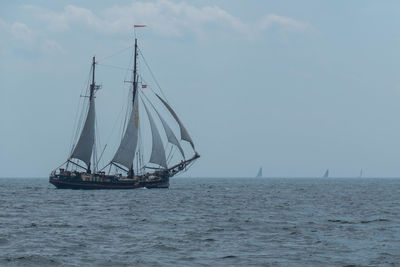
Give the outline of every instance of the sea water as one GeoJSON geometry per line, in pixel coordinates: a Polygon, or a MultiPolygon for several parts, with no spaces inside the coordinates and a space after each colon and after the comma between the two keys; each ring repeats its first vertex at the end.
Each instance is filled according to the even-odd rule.
{"type": "Polygon", "coordinates": [[[277,178],[173,178],[169,189],[135,190],[100,190],[92,191],[55,189],[46,179],[31,178],[27,179],[0,179],[0,266],[197,266],[287,266],[354,265],[359,266],[400,265],[400,179],[387,179],[277,178]]]}

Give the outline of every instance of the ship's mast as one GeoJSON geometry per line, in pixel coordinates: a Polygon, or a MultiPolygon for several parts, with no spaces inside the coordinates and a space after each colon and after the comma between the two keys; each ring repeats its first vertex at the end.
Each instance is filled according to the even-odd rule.
{"type": "MultiPolygon", "coordinates": [[[[132,104],[132,108],[134,108],[135,99],[137,88],[137,38],[135,38],[135,43],[134,60],[133,78],[133,91],[132,104]]],[[[133,161],[132,164],[130,168],[128,173],[128,177],[133,178],[134,174],[133,165],[133,161]]]]}
{"type": "Polygon", "coordinates": [[[94,108],[94,92],[99,88],[95,84],[95,57],[93,57],[92,64],[92,83],[90,84],[89,103],[89,107],[85,123],[82,129],[82,131],[80,136],[78,142],[74,148],[69,159],[67,160],[67,164],[66,168],[68,169],[69,162],[83,169],[86,169],[87,173],[91,173],[91,159],[95,141],[94,140],[95,117],[94,108]],[[88,168],[86,168],[79,164],[70,160],[73,158],[77,158],[85,162],[88,168]],[[90,151],[90,153],[86,152],[90,151]]]}
{"type": "Polygon", "coordinates": [[[137,87],[137,40],[135,37],[135,47],[134,62],[133,79],[133,94],[132,105],[134,105],[135,98],[137,87]]]}
{"type": "Polygon", "coordinates": [[[90,94],[89,99],[91,102],[94,96],[95,86],[95,62],[96,64],[95,60],[95,56],[93,56],[92,67],[92,82],[90,86],[90,94]]]}
{"type": "MultiPolygon", "coordinates": [[[[93,56],[92,61],[92,82],[90,86],[90,89],[89,102],[91,106],[94,96],[94,92],[96,88],[95,81],[95,56],[93,56]]],[[[90,161],[87,169],[87,173],[91,173],[91,164],[90,161]]]]}

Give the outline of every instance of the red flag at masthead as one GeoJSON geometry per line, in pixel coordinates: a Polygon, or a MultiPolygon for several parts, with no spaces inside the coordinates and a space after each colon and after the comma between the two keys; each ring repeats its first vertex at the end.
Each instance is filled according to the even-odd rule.
{"type": "Polygon", "coordinates": [[[134,25],[134,28],[141,27],[146,27],[146,25],[134,25]]]}

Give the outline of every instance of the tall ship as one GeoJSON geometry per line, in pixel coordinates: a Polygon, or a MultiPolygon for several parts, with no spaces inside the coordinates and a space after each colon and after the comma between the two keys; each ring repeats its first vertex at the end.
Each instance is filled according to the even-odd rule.
{"type": "Polygon", "coordinates": [[[195,148],[194,143],[185,127],[174,110],[165,98],[152,90],[148,90],[138,72],[139,56],[138,42],[135,35],[132,81],[128,81],[130,85],[129,104],[122,137],[110,161],[103,167],[99,169],[99,159],[103,154],[105,147],[99,157],[96,150],[96,114],[95,105],[96,93],[100,86],[96,85],[95,78],[96,59],[93,57],[91,69],[91,83],[88,88],[87,105],[84,113],[85,119],[76,143],[72,148],[70,155],[64,163],[51,172],[49,182],[59,189],[124,189],[147,188],[169,188],[170,178],[186,170],[200,157],[195,148]],[[150,132],[146,135],[141,130],[147,116],[147,125],[150,132]],[[187,151],[182,148],[184,141],[191,152],[188,158],[187,151]],[[175,125],[175,130],[167,121],[164,116],[168,116],[175,125]],[[150,141],[146,143],[142,139],[147,136],[150,141]],[[175,133],[180,131],[180,141],[175,133]],[[148,160],[145,160],[147,150],[148,160]],[[153,101],[149,95],[152,94],[153,101]]]}

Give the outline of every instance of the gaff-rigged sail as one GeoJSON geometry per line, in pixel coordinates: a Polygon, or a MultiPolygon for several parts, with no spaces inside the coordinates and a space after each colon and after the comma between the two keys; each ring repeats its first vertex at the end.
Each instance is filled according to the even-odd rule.
{"type": "Polygon", "coordinates": [[[151,115],[145,104],[143,102],[143,106],[144,106],[149,119],[152,135],[152,150],[149,162],[157,164],[163,167],[167,168],[166,158],[165,154],[165,150],[159,133],[157,128],[151,115]]]}
{"type": "Polygon", "coordinates": [[[171,114],[177,122],[179,124],[181,136],[181,139],[187,141],[191,144],[192,148],[195,149],[194,146],[194,144],[186,129],[180,120],[175,112],[166,101],[164,101],[161,97],[156,94],[156,95],[166,107],[171,114]]]}
{"type": "Polygon", "coordinates": [[[132,167],[135,154],[138,142],[139,122],[139,113],[137,91],[134,97],[134,102],[133,106],[127,126],[123,137],[119,147],[112,161],[112,162],[121,164],[129,169],[132,167]]]}
{"type": "Polygon", "coordinates": [[[89,107],[85,123],[83,128],[79,139],[72,153],[70,158],[74,158],[84,161],[89,168],[95,139],[95,102],[93,97],[89,103],[89,107]]]}

